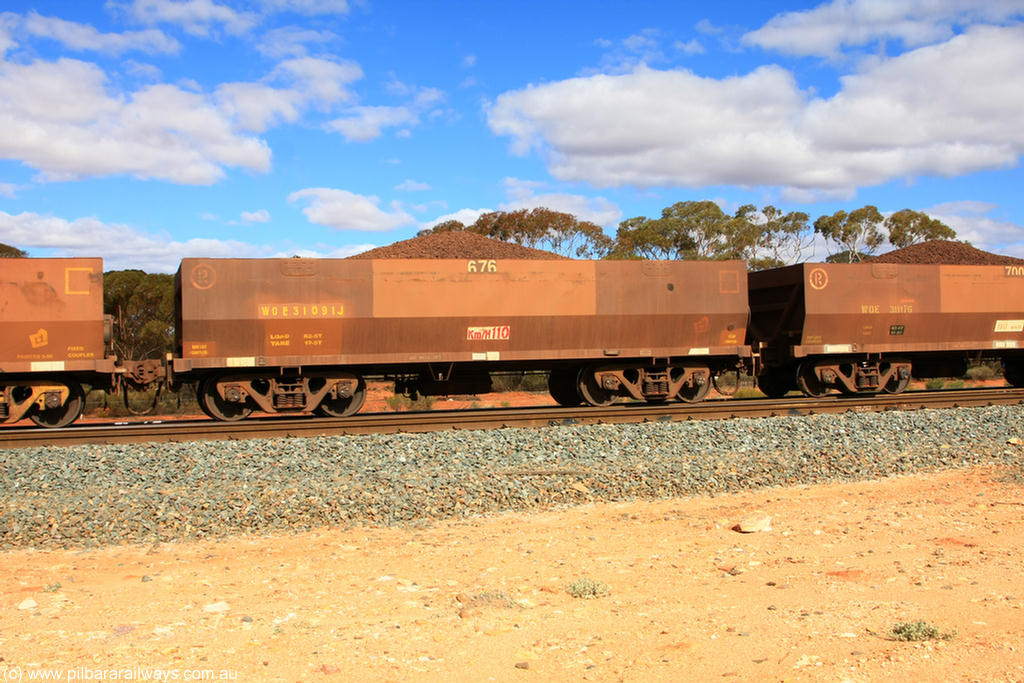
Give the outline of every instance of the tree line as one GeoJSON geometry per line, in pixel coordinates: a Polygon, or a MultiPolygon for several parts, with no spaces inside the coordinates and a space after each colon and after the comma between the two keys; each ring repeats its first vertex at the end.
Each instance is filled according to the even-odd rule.
{"type": "MultiPolygon", "coordinates": [[[[821,216],[811,223],[808,214],[744,205],[730,215],[712,201],[683,201],[664,208],[659,218],[635,217],[621,222],[613,239],[599,226],[569,214],[541,208],[485,213],[469,226],[457,221],[446,221],[424,232],[467,230],[495,239],[558,253],[573,258],[610,259],[744,259],[754,270],[800,262],[817,234],[823,237],[830,250],[829,262],[856,262],[872,256],[886,241],[899,248],[923,241],[955,238],[955,232],[942,222],[908,208],[885,217],[873,206],[821,216]]],[[[114,353],[121,358],[141,359],[158,358],[172,347],[174,328],[173,304],[174,276],[146,273],[140,270],[107,271],[104,276],[104,312],[114,319],[114,353]]],[[[0,243],[0,258],[29,256],[24,250],[0,243]]]]}
{"type": "Polygon", "coordinates": [[[887,242],[898,248],[929,240],[954,239],[956,235],[952,228],[922,212],[904,209],[885,217],[874,205],[820,216],[812,223],[808,214],[801,212],[784,212],[771,205],[759,209],[753,205],[743,205],[730,216],[715,202],[705,200],[678,202],[663,209],[659,218],[635,217],[621,222],[613,239],[596,224],[580,220],[571,214],[540,208],[485,213],[469,226],[455,220],[446,221],[424,232],[467,230],[492,238],[550,251],[573,258],[610,259],[705,260],[739,259],[747,261],[753,271],[800,262],[810,249],[816,235],[823,239],[829,251],[828,262],[859,262],[875,254],[887,242]]]}

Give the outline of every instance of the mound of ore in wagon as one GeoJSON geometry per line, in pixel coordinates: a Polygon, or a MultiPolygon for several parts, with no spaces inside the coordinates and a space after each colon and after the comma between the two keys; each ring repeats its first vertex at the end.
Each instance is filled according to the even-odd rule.
{"type": "Polygon", "coordinates": [[[416,237],[373,249],[350,257],[357,259],[392,259],[396,258],[419,259],[563,259],[566,258],[554,253],[489,238],[474,232],[457,230],[434,233],[425,233],[416,237]]]}
{"type": "Polygon", "coordinates": [[[873,263],[914,264],[961,265],[1024,265],[1024,259],[982,251],[964,242],[940,240],[933,240],[912,245],[869,259],[873,263]]]}

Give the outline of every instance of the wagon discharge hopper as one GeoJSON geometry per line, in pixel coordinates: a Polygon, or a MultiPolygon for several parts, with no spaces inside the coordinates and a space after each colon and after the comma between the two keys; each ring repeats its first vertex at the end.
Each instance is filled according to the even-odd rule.
{"type": "Polygon", "coordinates": [[[642,400],[698,400],[706,395],[715,374],[736,368],[751,353],[744,343],[748,313],[746,272],[744,262],[677,262],[450,259],[184,259],[177,275],[179,317],[173,370],[176,382],[199,382],[200,405],[215,419],[240,419],[252,412],[309,412],[341,417],[356,412],[364,400],[368,376],[393,380],[399,393],[432,395],[490,392],[492,372],[548,371],[551,394],[562,404],[605,404],[623,395],[642,400]]]}
{"type": "Polygon", "coordinates": [[[43,426],[56,427],[70,424],[80,415],[84,406],[83,383],[104,387],[110,385],[115,361],[105,353],[111,327],[103,315],[102,258],[10,258],[0,263],[0,422],[14,422],[26,417],[43,426]]]}
{"type": "Polygon", "coordinates": [[[895,393],[905,390],[911,378],[962,376],[969,358],[986,357],[1004,361],[1007,380],[1016,386],[1024,385],[1024,269],[1018,266],[909,265],[905,264],[832,264],[810,263],[749,274],[752,339],[756,340],[761,359],[759,385],[769,396],[780,396],[795,387],[810,395],[821,395],[834,388],[846,393],[885,391],[895,393]]]}

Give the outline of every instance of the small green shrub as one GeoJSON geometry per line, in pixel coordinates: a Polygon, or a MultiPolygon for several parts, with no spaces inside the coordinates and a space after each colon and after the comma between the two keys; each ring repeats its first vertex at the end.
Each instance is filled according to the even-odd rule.
{"type": "Polygon", "coordinates": [[[962,379],[953,379],[946,384],[946,388],[951,389],[962,389],[966,386],[962,379]]]}
{"type": "Polygon", "coordinates": [[[985,364],[969,368],[966,376],[970,379],[976,381],[985,381],[993,379],[997,373],[991,365],[985,364]]]}
{"type": "Polygon", "coordinates": [[[899,622],[889,629],[888,636],[893,640],[911,642],[934,640],[950,640],[956,636],[956,631],[946,632],[942,632],[936,627],[922,620],[911,622],[899,622]]]}
{"type": "Polygon", "coordinates": [[[945,378],[929,378],[926,383],[926,388],[929,390],[936,390],[941,389],[945,386],[946,382],[945,378]]]}
{"type": "Polygon", "coordinates": [[[471,595],[461,595],[456,598],[466,606],[479,607],[483,606],[494,607],[502,607],[509,608],[514,606],[515,604],[511,597],[504,591],[484,591],[471,595]]]}
{"type": "MultiPolygon", "coordinates": [[[[155,388],[142,392],[128,391],[129,401],[135,411],[146,414],[152,406],[156,397],[157,403],[151,414],[166,415],[191,415],[200,413],[193,385],[184,385],[179,392],[162,391],[157,398],[155,388]]],[[[107,418],[117,418],[132,415],[126,408],[124,402],[124,394],[112,394],[98,389],[87,392],[84,414],[88,415],[107,418]]]]}
{"type": "Polygon", "coordinates": [[[525,392],[544,393],[548,392],[548,381],[546,373],[503,373],[491,375],[493,391],[499,393],[521,391],[525,392]]]}
{"type": "Polygon", "coordinates": [[[567,591],[572,597],[577,598],[590,599],[604,596],[609,593],[609,589],[606,584],[586,578],[581,578],[568,585],[567,591]]]}
{"type": "Polygon", "coordinates": [[[407,411],[426,411],[431,410],[435,402],[435,397],[429,396],[421,396],[414,400],[403,394],[395,394],[385,399],[386,404],[394,411],[398,412],[407,411]]]}

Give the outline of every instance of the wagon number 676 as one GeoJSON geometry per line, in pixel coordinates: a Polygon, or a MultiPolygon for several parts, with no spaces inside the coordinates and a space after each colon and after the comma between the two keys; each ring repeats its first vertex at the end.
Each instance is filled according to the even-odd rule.
{"type": "Polygon", "coordinates": [[[492,273],[497,272],[497,265],[496,260],[490,259],[468,260],[467,270],[471,273],[492,273]]]}

